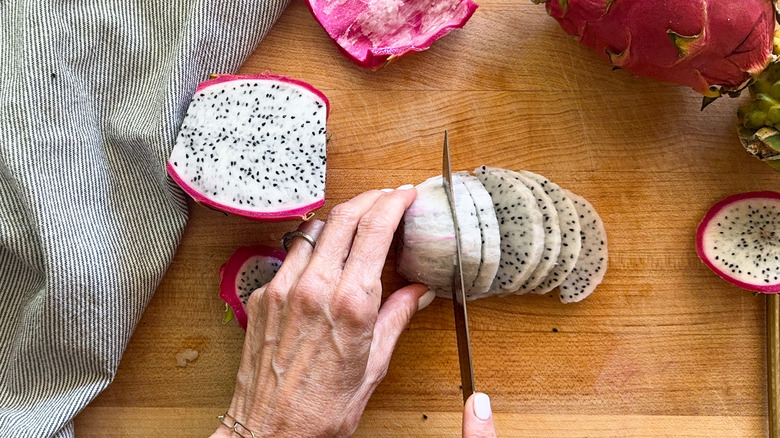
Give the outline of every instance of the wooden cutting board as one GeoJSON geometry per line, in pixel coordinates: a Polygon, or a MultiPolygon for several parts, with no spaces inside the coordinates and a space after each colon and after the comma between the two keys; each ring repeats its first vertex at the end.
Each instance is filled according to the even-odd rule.
{"type": "MultiPolygon", "coordinates": [[[[563,305],[554,296],[526,296],[479,300],[469,307],[477,388],[491,395],[499,434],[505,437],[753,437],[765,435],[766,419],[764,297],[744,292],[720,280],[698,261],[694,248],[695,227],[708,207],[722,197],[740,191],[779,188],[780,176],[744,153],[735,134],[736,108],[744,99],[722,99],[700,113],[700,96],[688,89],[638,78],[616,70],[566,35],[540,6],[517,0],[484,0],[465,29],[451,33],[430,50],[408,56],[376,72],[359,69],[341,56],[300,0],[295,0],[241,70],[245,74],[267,70],[305,80],[325,92],[331,101],[327,202],[317,215],[323,219],[331,207],[367,189],[417,183],[439,172],[443,130],[449,129],[455,170],[472,169],[482,164],[535,171],[590,199],[604,218],[609,235],[610,261],[604,284],[581,304],[563,305]]],[[[75,419],[79,437],[208,436],[229,404],[244,332],[233,323],[221,324],[224,306],[218,296],[218,269],[236,246],[253,243],[274,243],[296,223],[258,224],[193,206],[181,247],[128,346],[114,383],[75,419]],[[175,355],[188,349],[198,350],[198,359],[178,368],[175,355]]],[[[401,338],[387,376],[370,401],[357,434],[362,437],[449,437],[459,435],[461,402],[451,302],[438,300],[418,314],[401,338]]],[[[389,260],[385,275],[386,292],[402,285],[389,260]]]]}

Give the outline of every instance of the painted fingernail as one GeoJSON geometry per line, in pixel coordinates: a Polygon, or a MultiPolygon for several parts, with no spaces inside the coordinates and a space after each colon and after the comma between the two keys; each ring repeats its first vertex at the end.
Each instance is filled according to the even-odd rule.
{"type": "Polygon", "coordinates": [[[395,189],[387,188],[383,188],[385,189],[381,189],[380,191],[385,192],[387,193],[395,191],[393,190],[395,189]]]}
{"type": "Polygon", "coordinates": [[[397,188],[396,190],[408,190],[414,187],[414,185],[410,184],[405,184],[407,185],[403,185],[397,188]]]}
{"type": "Polygon", "coordinates": [[[429,290],[419,298],[418,299],[418,311],[423,309],[429,305],[431,304],[435,297],[435,295],[434,291],[430,290],[429,290]]]}
{"type": "Polygon", "coordinates": [[[474,397],[474,404],[473,402],[474,413],[476,417],[483,421],[487,420],[491,417],[492,413],[490,399],[488,395],[483,393],[477,393],[474,397]]]}

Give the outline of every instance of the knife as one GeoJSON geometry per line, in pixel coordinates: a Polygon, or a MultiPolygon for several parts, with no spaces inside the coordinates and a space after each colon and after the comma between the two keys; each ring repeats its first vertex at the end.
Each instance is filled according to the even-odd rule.
{"type": "Polygon", "coordinates": [[[467,311],[465,292],[462,270],[462,248],[454,197],[448,135],[448,131],[445,130],[442,167],[443,184],[451,211],[454,225],[456,249],[455,260],[455,271],[452,278],[452,299],[454,306],[454,315],[458,349],[463,399],[464,403],[475,391],[467,311]]]}

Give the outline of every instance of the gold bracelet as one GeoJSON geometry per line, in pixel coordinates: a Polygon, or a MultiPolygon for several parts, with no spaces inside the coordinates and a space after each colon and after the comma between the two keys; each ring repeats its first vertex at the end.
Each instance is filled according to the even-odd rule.
{"type": "Polygon", "coordinates": [[[241,423],[236,420],[233,416],[226,412],[225,414],[217,416],[221,423],[223,425],[238,435],[242,438],[256,438],[256,435],[249,429],[241,423]],[[225,422],[225,418],[232,420],[233,424],[234,425],[230,425],[225,422]],[[248,436],[243,434],[239,429],[239,428],[250,435],[248,436]]]}

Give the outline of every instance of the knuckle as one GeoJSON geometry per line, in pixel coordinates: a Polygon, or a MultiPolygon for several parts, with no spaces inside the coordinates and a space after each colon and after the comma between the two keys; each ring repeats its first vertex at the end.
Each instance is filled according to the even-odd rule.
{"type": "Polygon", "coordinates": [[[368,213],[362,217],[359,222],[359,232],[371,235],[386,234],[392,234],[396,227],[386,215],[374,213],[368,213]]]}
{"type": "Polygon", "coordinates": [[[303,314],[308,315],[316,314],[321,312],[323,308],[327,306],[327,295],[325,289],[326,282],[317,274],[309,274],[302,276],[291,295],[290,300],[290,304],[291,308],[298,311],[303,314]]]}
{"type": "Polygon", "coordinates": [[[360,220],[361,214],[360,210],[354,205],[348,203],[344,203],[336,206],[331,210],[328,216],[328,222],[340,224],[355,224],[360,220]]]}
{"type": "Polygon", "coordinates": [[[363,297],[356,297],[352,295],[342,294],[332,300],[331,306],[331,312],[334,319],[342,322],[348,326],[358,329],[372,327],[377,317],[377,310],[373,308],[369,301],[363,297]]]}
{"type": "Polygon", "coordinates": [[[255,295],[258,295],[258,300],[264,305],[269,308],[282,308],[287,298],[287,289],[283,287],[278,283],[273,281],[265,286],[264,292],[260,294],[253,293],[250,297],[251,301],[255,295]]]}

